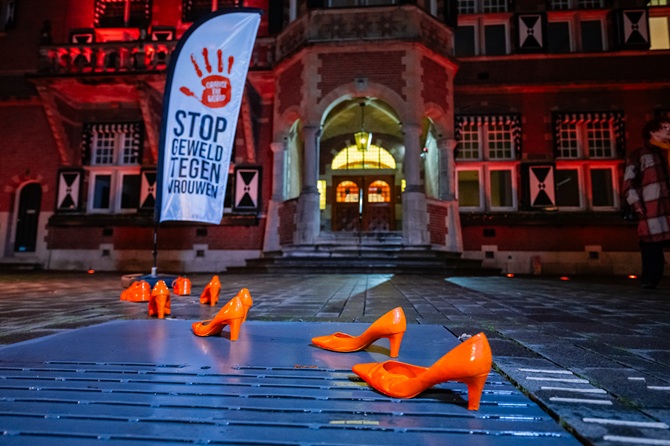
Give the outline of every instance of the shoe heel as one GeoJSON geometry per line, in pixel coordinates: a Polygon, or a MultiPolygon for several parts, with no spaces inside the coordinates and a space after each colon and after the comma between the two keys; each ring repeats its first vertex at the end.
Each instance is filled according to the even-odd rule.
{"type": "Polygon", "coordinates": [[[404,334],[403,332],[393,334],[388,337],[390,344],[390,357],[394,358],[398,357],[401,344],[404,334]]]}
{"type": "Polygon", "coordinates": [[[467,385],[468,393],[468,410],[479,410],[480,402],[483,391],[484,386],[488,377],[488,373],[483,374],[472,377],[469,377],[461,380],[459,380],[467,385]]]}
{"type": "Polygon", "coordinates": [[[231,341],[235,341],[238,339],[242,322],[242,318],[237,318],[229,321],[230,331],[230,339],[231,341]]]}
{"type": "Polygon", "coordinates": [[[160,319],[164,319],[165,315],[169,315],[171,311],[170,310],[170,299],[169,295],[165,296],[166,295],[161,295],[156,297],[156,305],[157,317],[160,319]]]}
{"type": "Polygon", "coordinates": [[[219,286],[214,285],[211,289],[210,287],[210,306],[214,307],[218,302],[220,293],[220,286],[219,286]]]}

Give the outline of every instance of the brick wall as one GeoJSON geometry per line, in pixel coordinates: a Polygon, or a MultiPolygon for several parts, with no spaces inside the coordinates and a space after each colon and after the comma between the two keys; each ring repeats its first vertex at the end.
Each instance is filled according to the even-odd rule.
{"type": "Polygon", "coordinates": [[[449,91],[447,86],[449,82],[448,74],[445,68],[441,65],[428,58],[424,57],[421,62],[422,68],[422,86],[423,84],[422,96],[424,103],[428,103],[432,102],[438,104],[445,111],[449,109],[449,105],[447,99],[449,91]]]}
{"type": "Polygon", "coordinates": [[[428,230],[431,244],[444,245],[446,240],[446,236],[448,229],[446,225],[448,213],[448,208],[445,206],[438,203],[433,203],[429,201],[427,204],[427,210],[429,219],[428,222],[428,230]]]}
{"type": "Polygon", "coordinates": [[[0,107],[0,137],[2,156],[0,183],[0,212],[8,212],[13,211],[15,196],[20,186],[27,182],[38,182],[42,187],[42,198],[41,207],[42,211],[52,211],[55,207],[55,191],[57,168],[59,164],[58,152],[43,110],[40,106],[18,104],[13,107],[0,107]]]}
{"type": "Polygon", "coordinates": [[[317,85],[320,91],[320,97],[323,97],[339,86],[349,84],[356,77],[366,77],[368,81],[384,85],[406,99],[405,92],[406,83],[403,75],[406,68],[402,60],[405,53],[404,51],[369,51],[367,52],[355,52],[329,53],[319,55],[321,66],[319,73],[321,81],[317,85]]]}
{"type": "Polygon", "coordinates": [[[486,225],[488,226],[468,226],[462,228],[464,251],[480,251],[482,245],[496,245],[500,251],[583,251],[586,245],[600,245],[604,251],[638,251],[636,228],[626,225],[614,227],[610,226],[576,226],[572,227],[540,226],[530,226],[516,227],[486,225]]]}
{"type": "Polygon", "coordinates": [[[279,114],[283,113],[289,108],[293,106],[299,106],[302,100],[302,87],[303,83],[302,79],[302,75],[304,68],[302,61],[299,61],[285,71],[279,76],[278,85],[278,92],[277,97],[279,104],[279,114]]]}
{"type": "MultiPolygon", "coordinates": [[[[208,236],[206,239],[210,250],[261,250],[264,232],[265,218],[254,226],[214,226],[208,227],[208,236]]],[[[198,238],[194,243],[199,243],[198,238]]]]}
{"type": "Polygon", "coordinates": [[[293,245],[294,233],[296,229],[295,220],[295,216],[297,209],[297,199],[293,199],[282,203],[279,210],[279,242],[281,246],[293,245]]]}

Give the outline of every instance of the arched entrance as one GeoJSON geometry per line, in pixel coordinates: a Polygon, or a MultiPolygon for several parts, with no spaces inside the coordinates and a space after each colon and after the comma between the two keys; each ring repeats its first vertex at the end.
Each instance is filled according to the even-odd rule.
{"type": "Polygon", "coordinates": [[[334,232],[386,232],[398,230],[403,210],[399,199],[401,194],[403,141],[398,117],[386,103],[370,98],[357,98],[340,103],[331,110],[324,122],[321,143],[321,170],[319,178],[320,183],[322,228],[334,232]],[[360,132],[370,139],[360,144],[360,132]]]}
{"type": "Polygon", "coordinates": [[[19,197],[17,213],[14,247],[14,252],[34,252],[36,248],[36,244],[38,228],[38,223],[41,207],[42,189],[38,183],[29,183],[24,186],[19,193],[19,197]]]}

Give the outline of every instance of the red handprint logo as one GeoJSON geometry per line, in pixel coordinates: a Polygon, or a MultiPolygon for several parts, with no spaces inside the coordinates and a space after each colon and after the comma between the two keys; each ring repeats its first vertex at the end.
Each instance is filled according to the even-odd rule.
{"type": "MultiPolygon", "coordinates": [[[[207,76],[203,78],[203,72],[200,68],[193,54],[191,56],[191,61],[198,76],[204,88],[200,99],[194,93],[186,87],[180,87],[180,91],[186,95],[194,98],[209,108],[221,108],[227,105],[230,101],[232,93],[229,78],[223,76],[223,61],[221,49],[217,50],[217,68],[218,74],[212,74],[212,66],[209,60],[209,54],[207,48],[203,48],[202,53],[207,73],[207,76]]],[[[231,72],[234,60],[234,56],[228,56],[228,62],[227,75],[231,72]]]]}

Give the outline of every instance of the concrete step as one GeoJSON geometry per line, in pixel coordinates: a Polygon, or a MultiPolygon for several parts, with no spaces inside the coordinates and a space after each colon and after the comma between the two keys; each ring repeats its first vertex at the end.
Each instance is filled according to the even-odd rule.
{"type": "Polygon", "coordinates": [[[376,273],[411,274],[434,275],[434,274],[451,276],[456,275],[496,275],[500,273],[498,269],[483,268],[480,261],[476,260],[463,259],[454,256],[441,258],[436,256],[418,257],[393,257],[374,255],[353,256],[339,255],[327,256],[273,256],[247,260],[244,267],[228,267],[226,272],[237,273],[322,273],[345,274],[376,273]]]}

